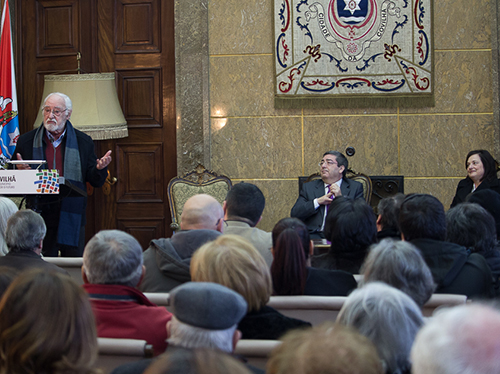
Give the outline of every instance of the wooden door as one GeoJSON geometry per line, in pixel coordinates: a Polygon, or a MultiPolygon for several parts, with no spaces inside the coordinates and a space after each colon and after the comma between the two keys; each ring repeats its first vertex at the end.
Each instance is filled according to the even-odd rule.
{"type": "Polygon", "coordinates": [[[87,239],[99,230],[115,228],[129,232],[139,240],[143,248],[147,248],[149,240],[171,234],[167,227],[170,221],[166,188],[169,180],[176,175],[175,96],[174,0],[17,0],[16,9],[18,25],[18,85],[21,126],[21,133],[31,130],[41,98],[43,87],[43,76],[49,73],[76,68],[76,52],[82,52],[82,69],[86,72],[116,72],[118,96],[128,125],[129,134],[127,138],[95,142],[98,156],[103,155],[110,148],[113,152],[113,161],[108,168],[112,177],[117,177],[117,183],[102,189],[96,189],[89,198],[89,207],[87,213],[87,239]]]}

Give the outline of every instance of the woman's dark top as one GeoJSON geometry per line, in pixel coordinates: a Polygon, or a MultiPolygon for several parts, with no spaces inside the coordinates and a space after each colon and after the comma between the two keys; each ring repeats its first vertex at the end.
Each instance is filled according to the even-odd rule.
{"type": "Polygon", "coordinates": [[[351,273],[339,270],[332,270],[312,268],[307,268],[307,277],[304,291],[304,295],[317,296],[347,296],[353,289],[357,288],[357,282],[351,273]]]}
{"type": "Polygon", "coordinates": [[[242,334],[242,339],[254,339],[277,340],[287,332],[292,329],[303,327],[311,327],[310,323],[297,319],[287,317],[280,313],[276,310],[268,306],[265,306],[258,311],[247,313],[247,315],[242,319],[238,325],[238,330],[240,330],[242,334]]]}
{"type": "Polygon", "coordinates": [[[348,272],[352,274],[360,274],[360,269],[366,255],[366,250],[361,251],[343,252],[343,253],[336,255],[330,253],[330,252],[312,257],[312,266],[316,268],[324,269],[337,270],[342,270],[348,272]]]}
{"type": "MultiPolygon", "coordinates": [[[[472,193],[473,181],[468,177],[459,182],[456,191],[456,193],[452,202],[451,207],[452,208],[457,205],[461,203],[466,201],[467,196],[472,193]]],[[[474,192],[483,190],[490,189],[500,194],[500,183],[498,179],[494,178],[489,180],[484,179],[474,192]]]]}

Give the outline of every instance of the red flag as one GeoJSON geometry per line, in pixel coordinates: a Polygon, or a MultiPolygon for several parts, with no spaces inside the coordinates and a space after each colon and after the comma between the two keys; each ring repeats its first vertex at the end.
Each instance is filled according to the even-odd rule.
{"type": "Polygon", "coordinates": [[[19,135],[19,127],[17,97],[14,66],[10,16],[8,0],[5,0],[2,16],[0,30],[0,116],[0,164],[3,164],[12,157],[19,135]]]}

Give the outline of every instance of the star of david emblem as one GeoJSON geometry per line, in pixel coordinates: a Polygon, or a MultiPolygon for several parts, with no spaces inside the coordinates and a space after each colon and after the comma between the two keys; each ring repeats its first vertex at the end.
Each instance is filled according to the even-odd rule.
{"type": "Polygon", "coordinates": [[[361,10],[361,7],[360,9],[359,4],[361,0],[344,0],[345,6],[344,10],[350,11],[351,15],[353,15],[356,10],[361,10]]]}

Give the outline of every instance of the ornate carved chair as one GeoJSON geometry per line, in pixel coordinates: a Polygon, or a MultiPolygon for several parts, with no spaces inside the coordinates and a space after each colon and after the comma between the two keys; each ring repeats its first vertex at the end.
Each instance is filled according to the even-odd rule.
{"type": "Polygon", "coordinates": [[[174,231],[178,230],[183,207],[186,201],[191,197],[197,194],[207,194],[213,197],[222,204],[228,192],[232,186],[231,180],[225,176],[219,175],[212,171],[206,169],[203,165],[199,164],[194,171],[189,172],[182,176],[171,179],[168,185],[167,192],[172,222],[170,226],[174,231]]]}
{"type": "MultiPolygon", "coordinates": [[[[363,196],[367,203],[370,204],[372,193],[372,188],[373,190],[372,183],[370,177],[362,173],[357,173],[349,168],[346,173],[346,177],[353,180],[361,183],[363,187],[363,196]]],[[[308,179],[302,182],[306,183],[316,179],[320,179],[320,173],[315,173],[306,178],[308,179]]],[[[300,182],[300,176],[299,178],[299,193],[303,185],[300,182]]]]}

